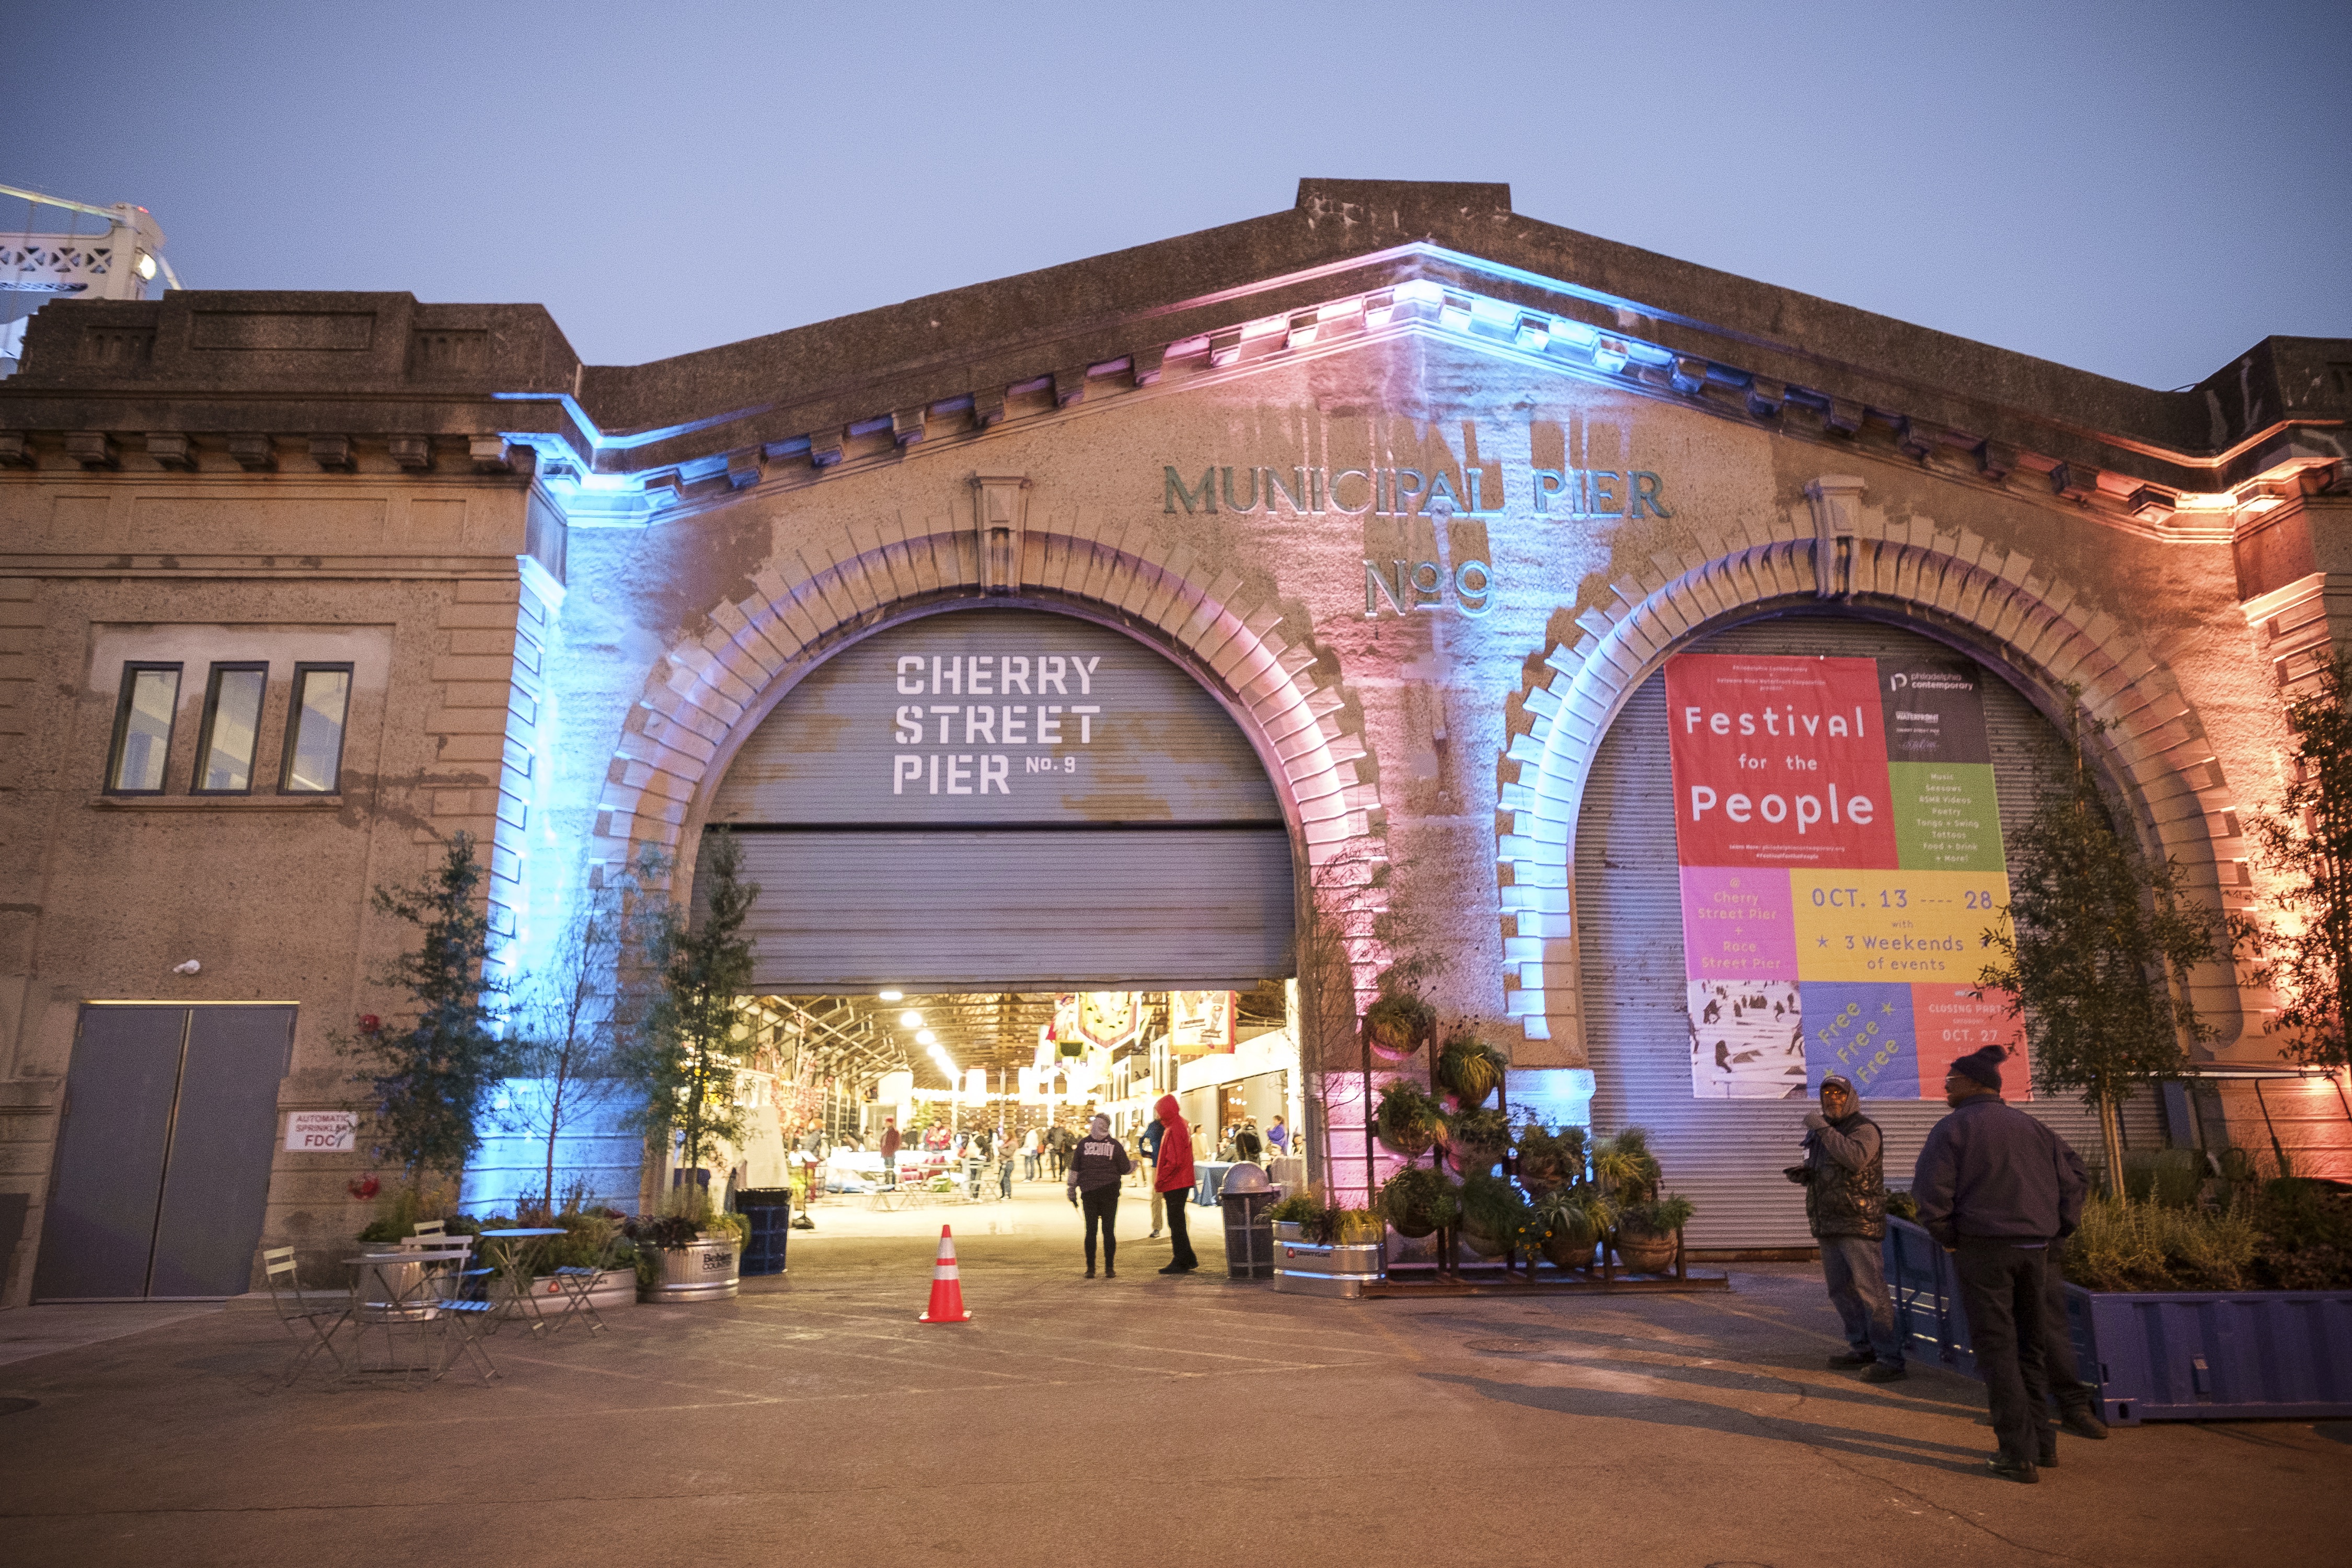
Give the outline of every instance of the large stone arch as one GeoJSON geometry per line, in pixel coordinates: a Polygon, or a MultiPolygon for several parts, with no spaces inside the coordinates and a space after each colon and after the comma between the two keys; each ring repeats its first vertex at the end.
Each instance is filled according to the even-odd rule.
{"type": "MultiPolygon", "coordinates": [[[[2070,584],[2035,574],[2032,560],[1963,531],[1939,533],[1927,521],[1888,522],[1853,506],[1860,481],[1824,479],[1811,487],[1814,528],[1805,531],[1803,515],[1750,525],[1735,537],[1704,536],[1686,552],[1654,557],[1653,569],[1612,586],[1615,603],[1578,616],[1583,637],[1546,655],[1545,674],[1522,693],[1529,728],[1511,740],[1498,804],[1511,825],[1498,838],[1507,1005],[1531,1037],[1582,1041],[1577,919],[1572,905],[1577,824],[1584,784],[1601,742],[1623,705],[1671,654],[1713,631],[1780,610],[1835,605],[1935,635],[2001,671],[2042,710],[2063,724],[2069,686],[2079,687],[2087,714],[2110,726],[2091,743],[2149,853],[2178,858],[2207,887],[2241,868],[2218,863],[2206,816],[2227,801],[2225,780],[2201,724],[2166,668],[2108,613],[2087,605],[2070,584]]],[[[2223,973],[2201,987],[2234,1009],[2238,993],[2223,973]]]]}
{"type": "Polygon", "coordinates": [[[1017,530],[1011,561],[985,573],[981,537],[971,521],[888,517],[850,524],[782,552],[755,577],[752,595],[712,607],[698,636],[676,643],[656,664],[623,724],[595,813],[593,858],[613,866],[652,847],[690,878],[696,835],[728,763],[761,720],[804,674],[845,643],[912,616],[982,600],[1072,613],[1127,630],[1192,669],[1229,709],[1264,761],[1291,831],[1301,883],[1327,910],[1339,904],[1358,991],[1368,988],[1380,957],[1370,927],[1383,896],[1377,787],[1360,768],[1367,750],[1336,679],[1325,679],[1307,643],[1281,636],[1282,610],[1233,572],[1133,524],[1079,514],[1017,530]]]}

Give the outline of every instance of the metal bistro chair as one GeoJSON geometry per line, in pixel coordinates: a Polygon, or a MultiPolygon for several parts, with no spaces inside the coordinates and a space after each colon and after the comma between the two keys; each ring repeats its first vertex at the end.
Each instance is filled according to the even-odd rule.
{"type": "Polygon", "coordinates": [[[300,1342],[303,1329],[311,1335],[308,1342],[299,1342],[279,1379],[279,1387],[290,1386],[322,1349],[334,1363],[338,1380],[346,1372],[341,1353],[333,1342],[335,1335],[352,1318],[348,1299],[334,1306],[320,1305],[306,1298],[300,1288],[294,1247],[264,1248],[262,1255],[267,1286],[280,1323],[300,1342]]]}
{"type": "Polygon", "coordinates": [[[424,1235],[403,1239],[401,1250],[419,1253],[425,1275],[423,1298],[436,1309],[430,1322],[438,1326],[444,1340],[443,1353],[432,1374],[435,1382],[446,1373],[461,1355],[472,1360],[486,1382],[500,1376],[480,1342],[484,1331],[476,1325],[488,1323],[496,1308],[473,1282],[494,1272],[487,1268],[471,1268],[473,1237],[424,1235]]]}
{"type": "Polygon", "coordinates": [[[566,1300],[562,1310],[549,1330],[557,1331],[576,1314],[587,1322],[591,1336],[605,1328],[590,1298],[603,1274],[611,1268],[620,1237],[617,1228],[608,1238],[594,1266],[565,1266],[555,1268],[552,1275],[566,1300]]]}
{"type": "Polygon", "coordinates": [[[425,1254],[426,1271],[446,1296],[462,1299],[482,1296],[487,1288],[483,1283],[497,1272],[488,1267],[467,1267],[473,1260],[474,1237],[446,1234],[442,1221],[421,1222],[413,1235],[395,1243],[400,1251],[425,1254]]]}

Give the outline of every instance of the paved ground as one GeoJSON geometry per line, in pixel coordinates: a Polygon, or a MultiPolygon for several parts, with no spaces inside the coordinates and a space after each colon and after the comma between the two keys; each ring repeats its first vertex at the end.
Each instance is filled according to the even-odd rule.
{"type": "Polygon", "coordinates": [[[1074,1218],[1048,1188],[1005,1206],[954,1211],[972,1324],[919,1327],[938,1214],[899,1236],[856,1236],[853,1218],[794,1238],[792,1272],[725,1304],[624,1310],[600,1339],[493,1340],[500,1383],[265,1394],[288,1343],[268,1314],[241,1304],[0,1366],[0,1559],[11,1564],[586,1563],[834,1564],[1247,1562],[1342,1564],[2235,1563],[2341,1561],[2352,1496],[2352,1431],[2287,1423],[2144,1426],[2096,1445],[2065,1437],[2062,1467],[2028,1489],[1974,1473],[1991,1444],[1977,1385],[1937,1372],[1878,1388],[1822,1368],[1836,1331],[1810,1266],[1740,1268],[1733,1295],[1348,1303],[1292,1298],[1210,1273],[1163,1279],[1166,1243],[1131,1242],[1118,1281],[1076,1278],[1074,1218]]]}

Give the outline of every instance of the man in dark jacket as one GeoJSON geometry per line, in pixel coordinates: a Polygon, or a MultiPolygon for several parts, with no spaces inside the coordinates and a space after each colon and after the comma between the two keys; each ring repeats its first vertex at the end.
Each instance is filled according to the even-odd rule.
{"type": "MultiPolygon", "coordinates": [[[[2049,1398],[2061,1411],[2060,1426],[2083,1437],[2104,1440],[2109,1433],[2098,1411],[2098,1386],[2082,1380],[2077,1372],[2061,1267],[2064,1239],[2079,1224],[2080,1199],[2062,1218],[2062,1228],[2046,1256],[2044,1307],[2044,1336],[2048,1349],[2042,1363],[2049,1398]]],[[[2044,1126],[2076,1188],[2087,1194],[2089,1179],[2080,1156],[2059,1134],[2044,1126]]],[[[2043,1430],[2039,1463],[2045,1466],[2056,1464],[2055,1434],[2043,1430]]]]}
{"type": "Polygon", "coordinates": [[[2055,1444],[2045,1422],[2046,1290],[2052,1241],[2073,1229],[2083,1198],[2083,1184],[2056,1138],[2034,1120],[2000,1100],[2000,1064],[2007,1053],[1996,1046],[1955,1060],[1944,1089],[1952,1111],[1933,1129],[1918,1159],[1913,1187],[1921,1226],[1954,1257],[1979,1372],[1985,1380],[1999,1450],[1988,1466],[1996,1476],[2029,1484],[2039,1482],[2038,1463],[2055,1444]]]}
{"type": "Polygon", "coordinates": [[[1072,1195],[1080,1201],[1085,1218],[1086,1279],[1096,1277],[1096,1229],[1100,1229],[1104,1279],[1115,1278],[1115,1222],[1122,1179],[1133,1167],[1123,1143],[1112,1136],[1108,1116],[1097,1113],[1091,1119],[1086,1134],[1076,1142],[1066,1184],[1072,1195]]]}
{"type": "Polygon", "coordinates": [[[1806,1115],[1805,1162],[1784,1173],[1804,1185],[1809,1228],[1819,1242],[1827,1291],[1843,1326],[1851,1350],[1829,1359],[1832,1368],[1863,1367],[1865,1381],[1891,1382],[1906,1376],[1904,1352],[1885,1279],[1881,1254],[1886,1223],[1882,1131],[1860,1113],[1853,1084],[1844,1075],[1830,1074],[1821,1083],[1819,1110],[1806,1115]]]}

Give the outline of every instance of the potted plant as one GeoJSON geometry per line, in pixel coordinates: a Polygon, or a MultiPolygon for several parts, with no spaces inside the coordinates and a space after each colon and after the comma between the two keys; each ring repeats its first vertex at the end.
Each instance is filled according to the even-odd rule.
{"type": "Polygon", "coordinates": [[[693,1184],[676,1189],[664,1215],[628,1221],[624,1231],[635,1247],[640,1300],[668,1303],[725,1300],[740,1292],[740,1249],[745,1228],[740,1215],[711,1211],[706,1190],[693,1184]]]}
{"type": "Polygon", "coordinates": [[[1446,1135],[1447,1122],[1442,1107],[1417,1086],[1400,1079],[1383,1089],[1374,1119],[1374,1131],[1381,1142],[1408,1160],[1416,1157],[1446,1135]]]}
{"type": "Polygon", "coordinates": [[[1433,1034],[1436,1019],[1435,1009],[1413,992],[1400,989],[1384,992],[1367,1011],[1364,1020],[1365,1037],[1374,1054],[1388,1061],[1399,1061],[1409,1056],[1433,1034]]]}
{"type": "MultiPolygon", "coordinates": [[[[2329,1419],[2352,1415],[2345,1392],[2352,1365],[2352,1339],[2332,1326],[2352,1320],[2352,1199],[2325,1184],[2292,1177],[2262,1179],[2234,1149],[2223,1156],[2224,1179],[2196,1194],[2184,1180],[2143,1200],[2131,1197],[2128,1163],[2123,1196],[2094,1195],[2060,1254],[2078,1375],[2097,1387],[2103,1417],[2111,1425],[2155,1420],[2329,1419]]],[[[1937,1359],[1958,1372],[1976,1374],[1971,1335],[1949,1255],[1891,1201],[1885,1254],[1901,1331],[1937,1346],[1937,1359]]]]}
{"type": "Polygon", "coordinates": [[[1466,1108],[1481,1107],[1502,1083],[1507,1063],[1496,1047],[1473,1035],[1461,1032],[1449,1037],[1443,1046],[1436,1064],[1437,1080],[1466,1108]]]}
{"type": "Polygon", "coordinates": [[[1331,1205],[1319,1189],[1310,1186],[1283,1198],[1268,1211],[1274,1222],[1276,1247],[1276,1289],[1282,1292],[1344,1296],[1360,1295],[1363,1286],[1378,1280],[1384,1267],[1384,1226],[1381,1215],[1373,1210],[1331,1205]]]}
{"type": "Polygon", "coordinates": [[[1439,1173],[1424,1167],[1411,1166],[1398,1172],[1380,1187],[1378,1201],[1379,1212],[1400,1235],[1409,1238],[1420,1238],[1453,1223],[1459,1214],[1459,1189],[1439,1173]]]}
{"type": "Polygon", "coordinates": [[[1661,1166],[1648,1148],[1645,1131],[1630,1125],[1595,1146],[1591,1160],[1595,1185],[1608,1204],[1612,1218],[1612,1245],[1622,1265],[1636,1272],[1656,1273],[1671,1267],[1679,1247],[1679,1232],[1694,1210],[1681,1195],[1660,1198],[1661,1166]]]}
{"type": "Polygon", "coordinates": [[[1672,1268],[1680,1246],[1680,1232],[1694,1212],[1694,1205],[1677,1194],[1616,1206],[1612,1246],[1622,1264],[1633,1272],[1661,1274],[1672,1268]]]}
{"type": "MultiPolygon", "coordinates": [[[[561,1302],[563,1291],[555,1271],[563,1268],[603,1268],[589,1291],[589,1302],[600,1311],[635,1304],[639,1297],[636,1244],[621,1234],[626,1216],[613,1209],[583,1210],[573,1207],[553,1215],[529,1215],[520,1223],[562,1226],[565,1235],[541,1240],[529,1257],[535,1272],[530,1288],[544,1303],[561,1302]]],[[[509,1292],[508,1282],[502,1278],[491,1283],[491,1299],[501,1300],[509,1292]]],[[[497,1220],[487,1227],[493,1228],[510,1222],[497,1220]]]]}
{"type": "Polygon", "coordinates": [[[1501,1257],[1518,1246],[1528,1206],[1525,1198],[1511,1182],[1479,1170],[1466,1174],[1460,1192],[1461,1234],[1473,1251],[1484,1258],[1501,1257]]]}
{"type": "Polygon", "coordinates": [[[1593,1181],[1603,1195],[1623,1202],[1639,1202],[1654,1196],[1662,1173],[1659,1163],[1648,1149],[1645,1131],[1638,1126],[1630,1126],[1594,1145],[1591,1157],[1593,1181]]]}
{"type": "Polygon", "coordinates": [[[1517,1171],[1521,1183],[1538,1196],[1570,1184],[1580,1184],[1585,1180],[1587,1163],[1585,1130],[1570,1124],[1553,1131],[1531,1116],[1520,1126],[1516,1138],[1518,1159],[1517,1171]]]}
{"type": "Polygon", "coordinates": [[[1450,1119],[1446,1140],[1453,1163],[1465,1175],[1487,1173],[1502,1160],[1510,1148],[1511,1130],[1507,1113],[1497,1109],[1473,1109],[1459,1111],[1450,1119]]]}
{"type": "Polygon", "coordinates": [[[1559,1268],[1587,1268],[1592,1265],[1595,1247],[1611,1225],[1607,1204],[1589,1184],[1559,1184],[1535,1197],[1523,1222],[1521,1248],[1532,1268],[1537,1252],[1559,1268]]]}

